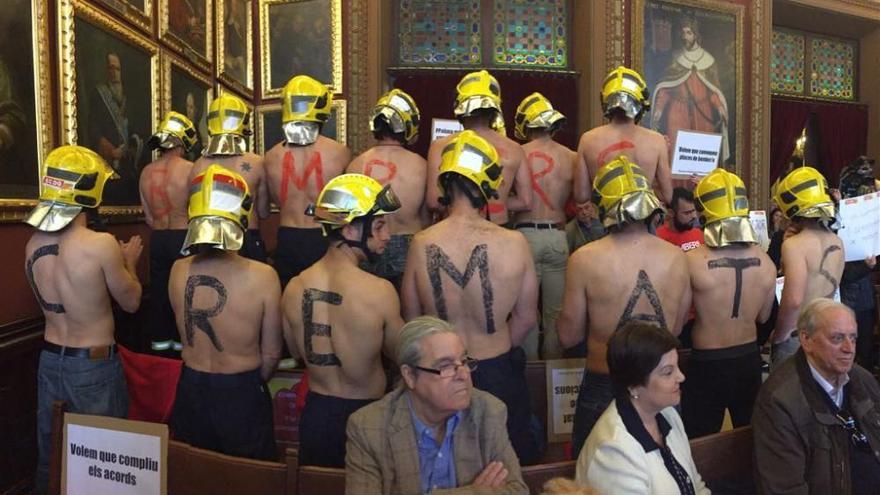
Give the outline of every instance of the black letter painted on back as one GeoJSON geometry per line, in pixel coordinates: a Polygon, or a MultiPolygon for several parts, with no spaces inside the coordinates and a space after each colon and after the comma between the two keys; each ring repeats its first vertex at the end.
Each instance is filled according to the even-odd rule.
{"type": "Polygon", "coordinates": [[[40,257],[51,255],[58,256],[59,248],[58,244],[44,245],[35,250],[31,257],[26,261],[26,275],[40,306],[44,311],[61,314],[66,312],[62,303],[50,303],[43,298],[36,284],[34,273],[34,265],[40,257]]]}
{"type": "Polygon", "coordinates": [[[822,256],[819,268],[818,273],[828,280],[832,285],[832,290],[824,297],[829,298],[833,298],[838,288],[839,284],[838,280],[829,272],[824,267],[826,260],[831,253],[837,251],[841,251],[840,247],[836,245],[832,245],[825,250],[822,256]]]}
{"type": "Polygon", "coordinates": [[[738,318],[741,299],[741,295],[743,275],[743,270],[753,267],[757,267],[761,266],[759,258],[751,258],[737,259],[727,257],[708,261],[708,269],[725,268],[733,268],[735,271],[735,291],[731,318],[738,318]]]}
{"type": "Polygon", "coordinates": [[[227,300],[227,292],[224,285],[217,278],[206,275],[193,275],[188,278],[185,291],[185,329],[187,345],[194,346],[193,341],[195,328],[202,330],[208,337],[218,351],[223,352],[223,346],[216,334],[209,320],[210,317],[218,315],[223,309],[227,300]],[[208,309],[198,308],[193,308],[193,300],[195,291],[198,286],[209,287],[217,292],[218,300],[214,306],[208,309]]]}
{"type": "Polygon", "coordinates": [[[341,305],[343,299],[340,294],[332,292],[328,292],[312,288],[304,290],[302,302],[302,308],[304,327],[304,342],[306,354],[306,359],[308,363],[319,366],[341,366],[341,362],[333,352],[319,354],[314,352],[313,345],[313,338],[317,336],[331,338],[331,325],[313,322],[313,306],[315,301],[322,302],[333,305],[341,305]]]}
{"type": "Polygon", "coordinates": [[[618,330],[631,320],[636,320],[656,323],[663,328],[668,328],[666,324],[665,318],[659,297],[652,284],[647,274],[644,270],[639,270],[637,281],[628,301],[627,305],[621,317],[615,330],[618,330]],[[647,296],[654,314],[638,313],[640,314],[633,314],[634,309],[643,292],[647,296]]]}
{"type": "Polygon", "coordinates": [[[434,244],[426,246],[427,268],[430,282],[432,287],[435,305],[438,315],[442,319],[448,319],[446,304],[443,292],[440,271],[445,272],[462,290],[468,284],[478,267],[486,321],[486,329],[489,334],[495,333],[493,306],[493,292],[489,272],[487,244],[476,245],[472,251],[464,273],[459,272],[448,256],[444,253],[440,247],[434,244]]]}

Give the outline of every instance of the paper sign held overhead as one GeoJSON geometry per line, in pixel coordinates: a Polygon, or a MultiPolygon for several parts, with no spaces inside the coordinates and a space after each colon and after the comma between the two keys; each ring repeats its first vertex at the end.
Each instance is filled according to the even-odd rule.
{"type": "Polygon", "coordinates": [[[845,261],[859,261],[871,256],[880,255],[880,193],[870,193],[859,197],[843,199],[840,203],[839,212],[841,227],[837,232],[844,245],[845,261]]]}
{"type": "Polygon", "coordinates": [[[679,130],[676,138],[671,166],[672,177],[686,178],[692,175],[703,176],[707,175],[718,166],[723,135],[679,130]]]}
{"type": "Polygon", "coordinates": [[[438,139],[440,139],[464,130],[463,126],[458,120],[448,119],[441,119],[436,118],[432,119],[431,140],[432,142],[438,139]]]}
{"type": "Polygon", "coordinates": [[[770,241],[768,230],[767,217],[766,212],[762,210],[749,211],[749,219],[752,226],[755,231],[759,243],[764,251],[767,251],[769,247],[770,241]]]}

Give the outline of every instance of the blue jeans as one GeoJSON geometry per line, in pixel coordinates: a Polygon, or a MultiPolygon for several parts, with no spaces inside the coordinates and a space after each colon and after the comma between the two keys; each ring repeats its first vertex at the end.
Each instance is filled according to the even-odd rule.
{"type": "Polygon", "coordinates": [[[48,485],[50,451],[51,446],[52,410],[53,403],[60,400],[68,403],[67,412],[83,414],[107,416],[122,418],[127,417],[128,403],[127,388],[121,362],[116,354],[108,358],[94,360],[87,358],[70,357],[44,351],[40,355],[38,374],[38,400],[37,419],[38,449],[39,453],[36,480],[37,493],[45,493],[48,485]]]}
{"type": "Polygon", "coordinates": [[[596,422],[608,407],[613,399],[612,387],[609,375],[593,373],[585,370],[578,396],[575,412],[572,435],[572,458],[577,460],[581,449],[596,422]]]}

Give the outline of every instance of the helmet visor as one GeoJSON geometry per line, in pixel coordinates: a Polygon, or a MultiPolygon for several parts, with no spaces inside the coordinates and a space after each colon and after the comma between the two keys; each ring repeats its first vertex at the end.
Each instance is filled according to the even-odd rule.
{"type": "Polygon", "coordinates": [[[300,114],[308,113],[318,98],[316,96],[300,95],[292,95],[289,99],[291,113],[300,114]]]}
{"type": "Polygon", "coordinates": [[[186,128],[186,126],[181,120],[171,117],[166,121],[165,130],[172,133],[178,134],[182,134],[186,128]]]}
{"type": "Polygon", "coordinates": [[[384,186],[377,196],[375,204],[371,212],[379,212],[390,213],[397,210],[402,206],[399,199],[391,188],[390,184],[384,186]]]}

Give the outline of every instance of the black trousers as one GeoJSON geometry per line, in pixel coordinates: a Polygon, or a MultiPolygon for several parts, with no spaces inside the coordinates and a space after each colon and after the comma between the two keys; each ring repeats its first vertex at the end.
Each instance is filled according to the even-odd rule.
{"type": "Polygon", "coordinates": [[[375,401],[377,399],[348,399],[324,395],[309,391],[307,395],[299,426],[299,436],[300,444],[299,451],[300,465],[306,465],[345,468],[345,461],[346,427],[349,416],[359,409],[375,401]]]}
{"type": "Polygon", "coordinates": [[[168,288],[171,269],[175,261],[183,257],[180,253],[187,232],[184,228],[179,230],[153,230],[150,237],[149,292],[149,307],[146,314],[147,330],[151,341],[160,342],[171,340],[179,340],[179,336],[174,315],[168,295],[168,288]]]}
{"type": "Polygon", "coordinates": [[[540,422],[532,416],[525,373],[526,356],[522,348],[516,347],[496,357],[479,361],[478,367],[472,374],[473,383],[476,388],[492,394],[503,402],[507,408],[507,426],[509,438],[521,464],[525,465],[538,463],[542,458],[545,445],[544,436],[540,422]]]}
{"type": "Polygon", "coordinates": [[[304,229],[281,226],[278,231],[277,238],[277,245],[274,257],[274,267],[278,273],[283,290],[291,279],[319,260],[326,252],[328,248],[327,238],[323,234],[321,228],[312,228],[304,229]]]}
{"type": "Polygon", "coordinates": [[[725,408],[729,410],[734,428],[749,425],[755,400],[761,385],[761,370],[762,362],[756,341],[723,349],[703,350],[693,349],[686,372],[686,379],[682,386],[682,413],[684,425],[689,438],[695,438],[719,432],[723,422],[725,408]]]}
{"type": "Polygon", "coordinates": [[[858,333],[856,351],[856,359],[859,365],[872,372],[877,363],[877,354],[874,348],[874,335],[876,322],[875,311],[874,309],[855,311],[858,333]]]}
{"type": "Polygon", "coordinates": [[[265,460],[277,460],[278,454],[274,438],[273,409],[268,390],[259,373],[259,369],[235,374],[223,374],[200,372],[184,366],[178,384],[176,397],[170,420],[170,427],[174,438],[194,446],[230,455],[265,460]]]}
{"type": "Polygon", "coordinates": [[[264,263],[267,263],[267,254],[265,249],[265,245],[261,237],[259,230],[254,229],[252,230],[247,230],[244,235],[243,244],[239,252],[240,255],[247,258],[264,263]]]}

